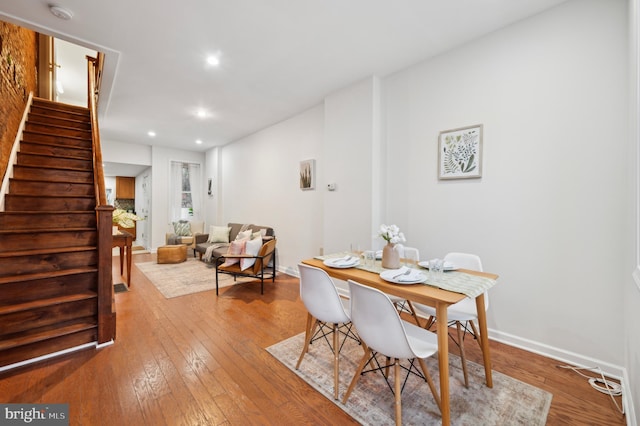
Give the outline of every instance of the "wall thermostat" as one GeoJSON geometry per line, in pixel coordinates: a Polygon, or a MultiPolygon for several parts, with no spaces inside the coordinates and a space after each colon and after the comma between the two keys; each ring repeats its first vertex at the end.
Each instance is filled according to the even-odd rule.
{"type": "Polygon", "coordinates": [[[336,185],[335,183],[331,183],[327,185],[327,189],[330,191],[335,191],[336,189],[336,185]]]}

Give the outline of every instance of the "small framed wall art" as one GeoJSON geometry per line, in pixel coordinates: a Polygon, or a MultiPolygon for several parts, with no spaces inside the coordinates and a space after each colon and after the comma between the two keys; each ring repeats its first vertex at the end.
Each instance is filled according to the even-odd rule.
{"type": "Polygon", "coordinates": [[[479,124],[440,132],[439,137],[438,170],[438,177],[443,180],[448,179],[480,178],[482,170],[482,149],[483,125],[479,124]]]}
{"type": "Polygon", "coordinates": [[[300,162],[299,176],[300,182],[300,190],[311,190],[315,189],[316,178],[315,173],[315,159],[305,160],[300,162]]]}

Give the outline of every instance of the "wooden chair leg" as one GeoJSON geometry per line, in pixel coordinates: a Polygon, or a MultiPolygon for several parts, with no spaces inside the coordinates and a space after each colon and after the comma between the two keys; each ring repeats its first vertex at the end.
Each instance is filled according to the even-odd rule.
{"type": "Polygon", "coordinates": [[[481,337],[479,332],[477,329],[473,320],[470,320],[469,322],[470,324],[477,341],[480,346],[480,347],[482,351],[481,337]]]}
{"type": "Polygon", "coordinates": [[[338,401],[339,385],[339,337],[338,324],[334,322],[333,329],[333,341],[334,363],[334,399],[338,401]]]}
{"type": "Polygon", "coordinates": [[[418,361],[420,365],[426,380],[430,388],[433,395],[435,401],[439,409],[441,410],[441,404],[439,395],[434,383],[427,369],[426,362],[422,359],[418,357],[418,361]]]}
{"type": "Polygon", "coordinates": [[[394,364],[394,382],[395,404],[395,422],[397,426],[402,426],[402,418],[401,395],[401,384],[400,369],[399,360],[395,357],[394,364]]]}
{"type": "Polygon", "coordinates": [[[409,307],[409,309],[418,327],[422,327],[418,316],[411,302],[412,301],[407,300],[407,303],[409,307]]]}
{"type": "Polygon", "coordinates": [[[297,370],[301,363],[304,356],[308,351],[309,344],[317,326],[317,321],[312,317],[310,313],[308,313],[307,318],[307,322],[305,334],[305,343],[298,361],[295,368],[297,370]]]}
{"type": "Polygon", "coordinates": [[[391,359],[390,357],[386,357],[386,363],[383,375],[384,375],[385,378],[388,378],[389,376],[389,368],[391,364],[391,359]]]}
{"type": "Polygon", "coordinates": [[[464,333],[461,328],[461,323],[458,321],[456,321],[457,334],[458,340],[458,345],[460,350],[460,354],[465,384],[468,389],[468,375],[467,371],[465,354],[464,347],[464,333]]]}
{"type": "Polygon", "coordinates": [[[364,368],[368,361],[371,354],[370,348],[366,347],[365,352],[356,371],[352,380],[343,398],[342,403],[346,404],[347,400],[355,386],[364,368]]]}
{"type": "Polygon", "coordinates": [[[427,318],[427,323],[426,323],[424,328],[428,330],[432,327],[431,326],[435,323],[435,317],[433,316],[429,316],[428,320],[427,318]]]}

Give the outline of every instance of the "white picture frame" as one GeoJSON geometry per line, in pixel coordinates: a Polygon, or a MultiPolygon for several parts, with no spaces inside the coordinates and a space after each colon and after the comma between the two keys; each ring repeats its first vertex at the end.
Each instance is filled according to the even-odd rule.
{"type": "Polygon", "coordinates": [[[469,126],[443,131],[439,133],[438,155],[438,178],[442,180],[453,179],[481,178],[482,172],[483,124],[469,126]]]}

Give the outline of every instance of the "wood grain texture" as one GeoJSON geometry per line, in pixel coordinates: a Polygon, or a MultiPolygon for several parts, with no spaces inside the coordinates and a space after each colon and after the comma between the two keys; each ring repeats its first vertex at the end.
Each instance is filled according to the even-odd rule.
{"type": "MultiPolygon", "coordinates": [[[[129,292],[115,294],[117,313],[117,342],[98,350],[87,350],[0,375],[0,402],[70,403],[71,424],[111,425],[120,424],[153,425],[271,425],[294,424],[325,425],[357,423],[330,401],[314,390],[263,349],[275,343],[305,330],[306,311],[299,298],[297,278],[280,274],[274,283],[265,283],[265,294],[261,296],[259,282],[239,285],[221,289],[219,298],[211,291],[166,300],[135,266],[135,262],[152,261],[155,254],[134,255],[133,280],[136,284],[129,292]]],[[[552,425],[625,425],[624,417],[617,412],[609,397],[592,389],[584,378],[571,371],[558,368],[557,361],[491,341],[493,369],[554,394],[547,424],[552,425]]],[[[469,339],[464,343],[468,359],[479,364],[483,360],[477,344],[469,339]]],[[[119,260],[115,256],[113,274],[119,275],[119,260]]],[[[456,352],[456,344],[449,344],[450,350],[456,352]]]]}

